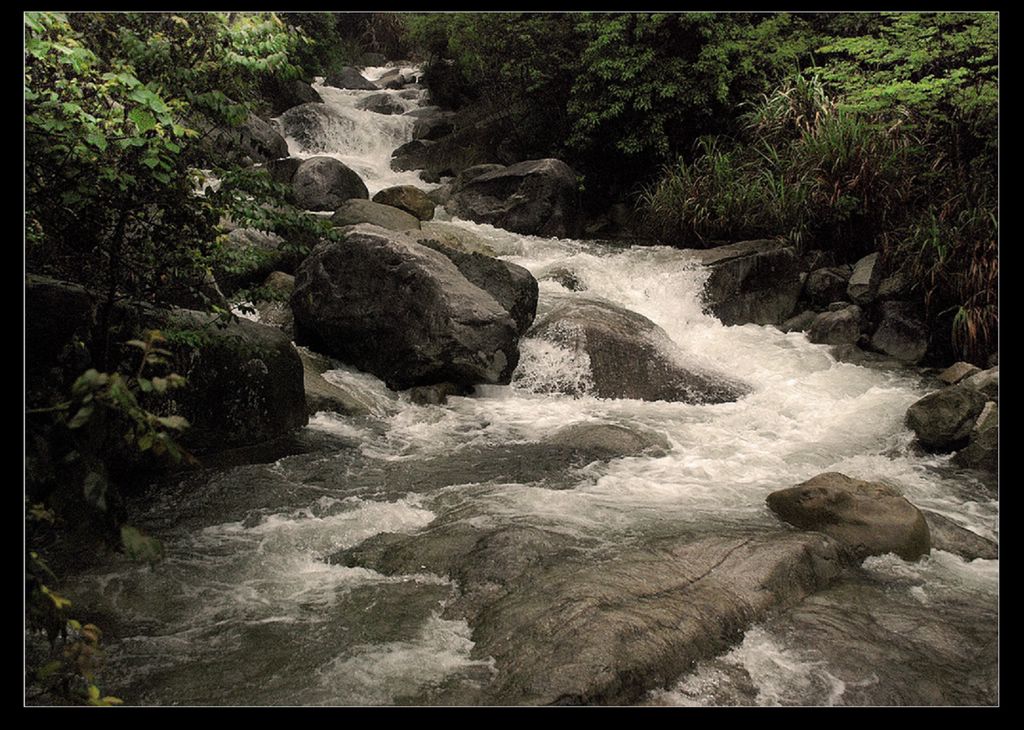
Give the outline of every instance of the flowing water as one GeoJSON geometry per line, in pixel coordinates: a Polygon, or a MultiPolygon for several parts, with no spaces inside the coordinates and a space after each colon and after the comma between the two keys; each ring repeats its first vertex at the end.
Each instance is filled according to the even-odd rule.
{"type": "MultiPolygon", "coordinates": [[[[67,589],[78,606],[90,606],[109,634],[103,688],[133,704],[214,704],[363,705],[486,702],[486,688],[500,670],[493,658],[474,650],[473,627],[447,610],[460,593],[453,578],[426,569],[398,574],[328,563],[324,558],[382,533],[417,535],[430,525],[535,526],[563,536],[582,549],[608,556],[678,534],[766,534],[784,529],[764,504],[767,494],[827,471],[892,483],[915,505],[942,513],[982,536],[998,540],[998,502],[993,490],[939,456],[917,453],[902,420],[908,406],[928,391],[917,373],[867,368],[835,361],[825,346],[810,344],[804,335],[755,325],[725,326],[702,310],[703,270],[679,250],[532,237],[456,220],[540,279],[540,315],[565,297],[601,298],[639,312],[664,328],[690,363],[727,373],[749,384],[753,392],[734,403],[711,405],[597,399],[587,394],[587,370],[548,344],[526,338],[512,385],[479,387],[473,397],[451,397],[446,405],[416,405],[351,367],[328,372],[327,378],[357,386],[374,402],[373,415],[354,419],[320,412],[299,436],[303,450],[272,463],[203,470],[152,492],[132,521],[163,541],[167,558],[151,568],[117,560],[73,578],[67,589]],[[672,445],[667,453],[569,465],[547,464],[534,448],[565,425],[591,422],[627,425],[657,431],[672,445]],[[543,276],[556,269],[571,269],[584,289],[576,294],[543,276]],[[551,395],[551,385],[572,382],[579,396],[551,395]]],[[[935,550],[914,565],[889,555],[870,559],[849,579],[749,628],[736,646],[640,700],[655,705],[991,704],[997,702],[995,672],[998,560],[966,560],[935,550]]],[[[333,154],[360,172],[372,192],[392,184],[423,184],[415,174],[389,171],[390,152],[411,135],[411,119],[359,111],[352,104],[367,94],[317,85],[326,102],[349,121],[313,152],[289,140],[293,155],[333,154]]],[[[370,79],[387,69],[367,69],[370,79]]]]}

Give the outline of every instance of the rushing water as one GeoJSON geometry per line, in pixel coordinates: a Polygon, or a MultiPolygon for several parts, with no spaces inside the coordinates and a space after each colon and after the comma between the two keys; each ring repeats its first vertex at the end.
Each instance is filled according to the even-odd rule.
{"type": "MultiPolygon", "coordinates": [[[[327,563],[324,557],[381,533],[414,534],[435,523],[541,526],[608,554],[679,533],[739,532],[752,535],[780,529],[764,503],[769,493],[829,470],[894,484],[916,505],[940,512],[983,536],[998,540],[998,502],[985,486],[953,468],[946,457],[918,454],[902,421],[908,406],[927,391],[912,371],[886,371],[837,362],[825,346],[810,344],[804,335],[755,325],[725,326],[703,311],[701,295],[706,273],[679,251],[665,247],[623,248],[582,241],[537,238],[455,220],[540,279],[540,313],[569,296],[598,297],[644,314],[665,329],[688,361],[736,376],[753,390],[735,403],[711,405],[597,399],[586,394],[588,373],[546,343],[524,339],[520,365],[510,386],[479,387],[473,397],[452,397],[446,406],[420,406],[388,391],[378,379],[346,367],[326,377],[359,387],[373,403],[373,416],[354,418],[318,413],[300,436],[306,451],[271,463],[199,472],[151,494],[132,520],[164,542],[167,559],[152,567],[117,561],[74,578],[67,589],[79,606],[90,606],[109,633],[103,689],[133,704],[333,704],[460,703],[499,672],[492,658],[475,654],[471,626],[444,614],[460,587],[448,577],[426,571],[395,575],[327,563]],[[584,421],[640,426],[668,438],[669,452],[552,469],[533,462],[528,448],[567,425],[584,421]],[[575,294],[544,276],[555,269],[571,269],[584,289],[575,294]],[[549,394],[550,384],[568,380],[578,385],[579,397],[549,394]]],[[[673,686],[649,693],[645,705],[995,703],[994,666],[978,673],[971,648],[994,640],[999,562],[961,558],[935,550],[915,565],[891,556],[870,559],[852,578],[750,628],[736,648],[700,664],[673,686]]],[[[324,100],[350,121],[312,152],[288,140],[294,155],[332,154],[359,171],[372,192],[392,184],[423,184],[415,174],[389,171],[390,152],[411,135],[411,118],[359,111],[352,105],[366,94],[319,85],[324,100]]],[[[373,79],[387,69],[367,69],[373,79]]]]}

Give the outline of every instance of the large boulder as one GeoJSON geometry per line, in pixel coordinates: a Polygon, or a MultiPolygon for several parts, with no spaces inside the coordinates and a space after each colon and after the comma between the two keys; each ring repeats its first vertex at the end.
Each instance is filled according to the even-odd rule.
{"type": "Polygon", "coordinates": [[[906,425],[915,432],[919,442],[926,448],[933,451],[946,452],[955,450],[966,444],[976,420],[983,410],[987,399],[984,394],[970,387],[963,382],[928,394],[910,406],[906,415],[906,425]]]}
{"type": "Polygon", "coordinates": [[[998,402],[989,400],[984,407],[974,424],[969,434],[967,446],[956,453],[955,458],[957,463],[968,468],[979,469],[993,473],[997,473],[998,467],[998,402]]]}
{"type": "MultiPolygon", "coordinates": [[[[168,369],[186,377],[186,386],[169,392],[167,398],[149,405],[161,415],[182,415],[191,423],[179,439],[191,452],[202,453],[274,440],[306,424],[301,365],[288,338],[277,329],[241,319],[225,323],[214,315],[183,309],[162,309],[130,301],[120,301],[114,307],[108,320],[112,361],[133,370],[138,366],[138,350],[119,344],[152,329],[188,334],[165,345],[173,354],[168,369]]],[[[32,276],[26,282],[26,315],[33,324],[26,332],[27,398],[71,371],[76,378],[87,367],[94,366],[90,353],[102,352],[107,346],[107,330],[102,329],[102,296],[79,286],[32,276]]]]}
{"type": "Polygon", "coordinates": [[[751,240],[710,249],[688,251],[694,259],[711,269],[704,291],[705,303],[709,310],[725,324],[732,325],[751,323],[760,324],[780,324],[793,314],[801,290],[800,261],[793,247],[776,240],[751,240]]]}
{"type": "Polygon", "coordinates": [[[911,303],[895,301],[886,301],[880,305],[880,323],[871,338],[871,347],[906,363],[917,363],[923,358],[928,348],[929,338],[928,328],[918,315],[915,308],[911,303]]]}
{"type": "Polygon", "coordinates": [[[334,140],[350,135],[356,127],[355,121],[327,104],[314,102],[300,105],[287,110],[279,117],[278,122],[285,136],[295,140],[306,153],[320,153],[332,151],[334,146],[334,140]]]}
{"type": "Polygon", "coordinates": [[[640,314],[597,300],[574,299],[560,304],[539,321],[529,333],[530,337],[547,341],[565,351],[568,358],[589,372],[593,395],[603,398],[629,398],[654,401],[660,400],[696,403],[716,403],[733,401],[750,391],[746,386],[727,376],[684,364],[674,344],[664,330],[640,314]]]}
{"type": "Polygon", "coordinates": [[[373,202],[398,208],[414,216],[421,221],[431,220],[434,216],[435,203],[429,198],[425,192],[415,186],[403,185],[382,189],[371,198],[373,202]]]}
{"type": "Polygon", "coordinates": [[[394,231],[401,231],[420,228],[420,222],[416,217],[403,210],[392,206],[366,200],[354,198],[341,203],[331,218],[332,225],[339,227],[367,223],[394,231]]]}
{"type": "Polygon", "coordinates": [[[352,227],[342,242],[321,242],[297,270],[295,290],[291,299],[299,338],[318,350],[380,377],[392,390],[444,382],[468,385],[479,383],[507,383],[518,361],[518,336],[514,321],[493,297],[469,282],[452,262],[443,255],[384,228],[366,224],[352,227]]]}
{"type": "Polygon", "coordinates": [[[924,515],[893,488],[884,484],[853,479],[836,471],[819,475],[794,487],[771,493],[767,499],[768,507],[783,520],[801,529],[823,532],[843,544],[858,559],[892,552],[907,560],[916,560],[930,553],[930,535],[924,515]]]}
{"type": "Polygon", "coordinates": [[[836,311],[828,311],[818,314],[811,325],[808,334],[808,338],[812,343],[836,345],[855,343],[860,336],[863,316],[861,308],[855,305],[849,305],[836,311]]]}
{"type": "Polygon", "coordinates": [[[292,184],[297,206],[308,210],[327,211],[335,210],[349,199],[367,199],[369,196],[367,187],[357,173],[340,161],[331,157],[313,157],[306,160],[300,165],[292,179],[292,184]]]}
{"type": "Polygon", "coordinates": [[[357,101],[354,107],[358,109],[385,115],[390,115],[403,114],[405,110],[404,105],[392,95],[384,93],[370,95],[357,101]]]}
{"type": "Polygon", "coordinates": [[[308,83],[299,79],[281,80],[274,77],[268,77],[262,85],[263,96],[269,101],[272,114],[279,115],[291,108],[306,103],[315,103],[323,101],[319,93],[308,83]]]}
{"type": "Polygon", "coordinates": [[[400,68],[395,67],[385,72],[374,81],[379,87],[387,89],[399,89],[407,82],[400,68]]]}
{"type": "Polygon", "coordinates": [[[363,90],[379,90],[379,86],[371,82],[361,75],[358,69],[350,66],[346,66],[335,72],[328,74],[325,81],[327,85],[342,89],[363,90]]]}
{"type": "Polygon", "coordinates": [[[876,299],[878,288],[882,280],[882,267],[879,260],[879,254],[875,253],[864,257],[856,262],[847,286],[847,296],[853,302],[860,305],[868,305],[876,299]]]}
{"type": "Polygon", "coordinates": [[[478,222],[491,224],[515,232],[540,236],[572,237],[579,233],[582,223],[576,175],[569,166],[558,160],[549,158],[522,162],[477,176],[456,187],[446,207],[453,215],[478,222]]]}
{"type": "Polygon", "coordinates": [[[439,242],[426,238],[421,235],[418,242],[438,251],[450,259],[471,283],[489,293],[510,315],[516,323],[519,334],[525,333],[533,323],[538,303],[539,289],[537,281],[528,270],[518,265],[475,252],[467,253],[453,249],[439,242]]]}
{"type": "Polygon", "coordinates": [[[636,456],[644,454],[653,455],[663,455],[670,450],[670,444],[663,435],[647,430],[606,423],[578,423],[561,428],[547,439],[548,443],[557,444],[598,454],[606,454],[611,457],[636,456]]]}
{"type": "Polygon", "coordinates": [[[191,424],[183,436],[184,443],[195,451],[208,451],[259,443],[279,438],[306,424],[307,418],[301,364],[289,337],[276,328],[242,319],[225,324],[212,315],[184,310],[177,310],[156,320],[166,329],[192,330],[201,333],[197,345],[172,345],[176,353],[177,372],[187,377],[187,386],[173,393],[174,411],[188,418],[191,424]]]}

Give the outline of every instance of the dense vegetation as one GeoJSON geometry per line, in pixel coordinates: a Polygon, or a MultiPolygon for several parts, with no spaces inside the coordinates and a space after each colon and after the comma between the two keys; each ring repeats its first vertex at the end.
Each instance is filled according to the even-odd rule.
{"type": "Polygon", "coordinates": [[[168,364],[167,333],[117,333],[111,323],[115,306],[125,300],[180,304],[231,316],[210,285],[210,272],[244,265],[224,244],[224,220],[280,233],[299,255],[330,229],[292,206],[288,189],[220,155],[215,134],[265,109],[267,91],[286,81],[401,57],[423,62],[434,102],[452,108],[478,105],[514,109],[518,148],[532,156],[559,156],[578,172],[587,209],[597,214],[618,200],[634,205],[642,232],[672,246],[703,246],[750,237],[785,237],[805,249],[828,249],[848,263],[874,250],[907,275],[936,330],[949,332],[947,354],[983,364],[998,345],[997,16],[991,13],[742,14],[320,13],[25,13],[25,257],[27,271],[81,283],[103,296],[99,326],[104,344],[83,364],[71,352],[59,377],[27,392],[27,587],[29,626],[66,639],[65,647],[38,668],[37,685],[62,700],[112,704],[93,683],[100,631],[73,619],[42,553],[76,521],[96,523],[105,539],[146,560],[160,548],[120,522],[112,458],[189,459],[176,442],[185,420],[157,413],[161,395],[187,384],[168,364]],[[211,174],[221,183],[199,194],[211,174]]]}
{"type": "Polygon", "coordinates": [[[997,15],[991,13],[746,14],[474,14],[409,16],[407,35],[427,59],[430,90],[442,104],[493,103],[524,110],[516,121],[533,144],[533,154],[559,156],[581,173],[586,204],[596,211],[623,197],[637,204],[646,232],[669,244],[700,247],[750,237],[783,236],[808,249],[828,249],[847,262],[876,250],[915,283],[915,296],[927,305],[929,321],[950,333],[946,357],[962,357],[982,364],[997,347],[997,15]]]}

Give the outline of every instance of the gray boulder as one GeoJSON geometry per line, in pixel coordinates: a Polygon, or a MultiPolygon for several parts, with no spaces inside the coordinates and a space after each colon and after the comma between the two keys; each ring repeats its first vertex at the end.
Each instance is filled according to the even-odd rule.
{"type": "Polygon", "coordinates": [[[384,189],[378,192],[373,196],[372,201],[378,203],[398,208],[414,216],[421,221],[431,220],[434,216],[435,203],[429,198],[425,192],[411,185],[403,185],[384,189]]]}
{"type": "Polygon", "coordinates": [[[999,393],[999,370],[997,366],[969,376],[962,381],[965,386],[982,394],[986,399],[998,401],[999,393]]]}
{"type": "Polygon", "coordinates": [[[405,110],[404,105],[390,94],[381,93],[368,96],[356,102],[355,108],[380,114],[387,115],[403,114],[405,110]]]}
{"type": "Polygon", "coordinates": [[[419,243],[438,251],[450,259],[469,282],[489,293],[510,315],[515,322],[519,334],[525,333],[533,323],[536,314],[539,292],[538,283],[528,270],[518,265],[475,252],[467,253],[453,249],[436,241],[419,236],[419,243]]]}
{"type": "Polygon", "coordinates": [[[297,170],[292,181],[297,206],[308,210],[327,211],[335,210],[349,199],[367,199],[369,195],[365,184],[356,172],[340,161],[331,157],[313,157],[304,161],[297,170]]]}
{"type": "Polygon", "coordinates": [[[751,323],[760,324],[779,324],[792,315],[801,290],[800,262],[794,248],[776,240],[750,240],[704,250],[687,250],[692,257],[711,270],[704,292],[705,303],[709,310],[725,324],[731,325],[751,323]]]}
{"type": "Polygon", "coordinates": [[[961,361],[953,364],[940,373],[937,377],[940,381],[947,385],[954,385],[971,376],[981,372],[981,369],[971,364],[961,361]]]}
{"type": "Polygon", "coordinates": [[[831,303],[843,299],[846,295],[848,281],[851,275],[849,267],[829,267],[815,270],[809,273],[804,285],[804,298],[817,306],[826,306],[831,303]]]}
{"type": "Polygon", "coordinates": [[[963,382],[928,394],[910,406],[906,415],[906,425],[915,432],[920,443],[926,448],[933,451],[946,452],[955,450],[966,444],[976,420],[984,408],[987,399],[983,394],[963,382]]]}
{"type": "Polygon", "coordinates": [[[492,296],[470,283],[447,257],[384,228],[365,224],[352,227],[342,242],[321,242],[299,268],[291,301],[299,337],[318,350],[380,377],[392,390],[443,382],[465,385],[480,383],[507,383],[518,361],[518,336],[514,321],[492,296]]]}
{"type": "Polygon", "coordinates": [[[347,66],[334,73],[329,74],[326,78],[325,83],[336,88],[358,90],[379,90],[380,87],[363,77],[359,70],[353,67],[347,66]]]}
{"type": "Polygon", "coordinates": [[[420,228],[420,222],[416,217],[398,208],[367,200],[353,198],[340,204],[331,219],[331,224],[337,227],[367,223],[395,231],[402,231],[420,228]]]}
{"type": "Polygon", "coordinates": [[[874,253],[857,261],[848,282],[847,295],[853,303],[866,306],[875,300],[879,285],[882,279],[882,268],[879,262],[879,253],[874,253]]]}
{"type": "Polygon", "coordinates": [[[836,345],[855,343],[860,337],[862,322],[862,312],[859,306],[850,305],[840,310],[823,312],[816,316],[808,333],[808,338],[812,343],[836,345]]]}
{"type": "Polygon", "coordinates": [[[923,514],[894,489],[888,485],[853,479],[837,472],[831,472],[818,475],[794,487],[771,493],[767,499],[768,507],[783,520],[801,529],[823,532],[844,545],[858,559],[892,552],[907,560],[916,560],[930,553],[930,540],[928,526],[923,514]]]}
{"type": "Polygon", "coordinates": [[[559,160],[549,158],[522,162],[482,174],[461,183],[455,188],[446,207],[453,215],[478,222],[487,223],[515,232],[533,235],[564,237],[571,237],[579,233],[582,223],[576,176],[572,169],[559,160]]]}
{"type": "Polygon", "coordinates": [[[969,433],[967,446],[956,453],[955,460],[960,465],[968,468],[984,470],[995,474],[998,470],[998,447],[999,433],[998,402],[988,400],[969,433]]]}
{"type": "Polygon", "coordinates": [[[880,305],[880,323],[871,338],[871,347],[906,363],[917,363],[923,358],[928,348],[929,332],[924,322],[917,316],[916,308],[908,302],[886,301],[880,305]]]}
{"type": "Polygon", "coordinates": [[[731,377],[684,365],[677,359],[675,345],[662,329],[642,315],[601,301],[577,299],[562,303],[537,323],[528,335],[551,343],[568,351],[569,357],[588,368],[593,382],[593,394],[602,398],[629,398],[654,401],[660,400],[696,403],[717,403],[733,401],[749,392],[748,388],[731,377]]]}
{"type": "Polygon", "coordinates": [[[375,82],[379,87],[387,89],[399,89],[407,82],[400,68],[392,68],[377,78],[375,82]]]}

